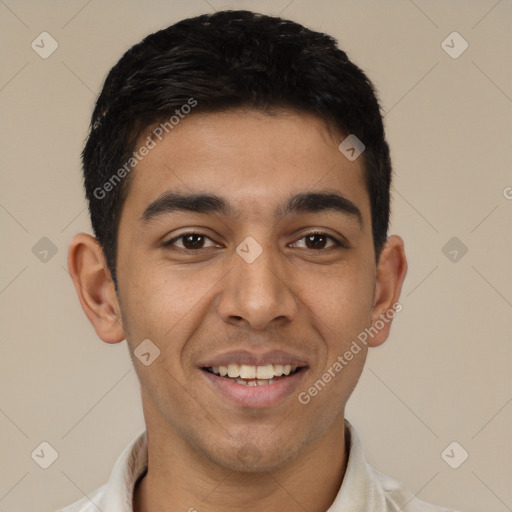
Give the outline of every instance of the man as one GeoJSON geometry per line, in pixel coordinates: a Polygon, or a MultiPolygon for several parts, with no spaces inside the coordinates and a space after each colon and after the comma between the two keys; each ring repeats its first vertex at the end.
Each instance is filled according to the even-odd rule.
{"type": "Polygon", "coordinates": [[[146,429],[122,453],[107,484],[62,511],[145,512],[261,510],[287,512],[423,511],[444,510],[421,501],[405,486],[371,468],[364,460],[360,439],[344,415],[345,405],[361,374],[368,349],[387,340],[407,269],[403,239],[388,235],[391,165],[377,100],[371,83],[329,36],[309,30],[293,22],[244,11],[225,11],[188,19],[149,36],[126,53],[108,75],[92,116],[91,129],[82,157],[86,192],[95,237],[82,233],[72,238],[67,262],[83,309],[102,341],[114,344],[126,339],[140,383],[146,429]]]}

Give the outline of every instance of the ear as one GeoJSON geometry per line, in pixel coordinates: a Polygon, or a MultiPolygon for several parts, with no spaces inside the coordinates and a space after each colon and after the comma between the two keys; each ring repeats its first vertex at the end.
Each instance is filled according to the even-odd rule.
{"type": "Polygon", "coordinates": [[[85,233],[79,233],[73,237],[68,250],[68,268],[74,284],[83,310],[100,338],[107,343],[117,343],[125,339],[125,336],[121,321],[120,308],[112,279],[106,263],[103,250],[96,238],[85,233]]]}
{"type": "Polygon", "coordinates": [[[374,335],[368,339],[368,345],[373,347],[378,346],[385,342],[389,335],[391,324],[396,313],[402,309],[402,305],[399,302],[402,286],[407,272],[407,262],[404,247],[404,243],[401,237],[397,235],[391,235],[387,240],[382,250],[377,268],[376,283],[374,295],[374,301],[372,309],[372,325],[369,329],[374,335]]]}

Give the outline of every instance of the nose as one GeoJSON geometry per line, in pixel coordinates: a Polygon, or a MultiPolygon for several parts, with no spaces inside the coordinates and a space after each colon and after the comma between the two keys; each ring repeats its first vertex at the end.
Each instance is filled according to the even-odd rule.
{"type": "Polygon", "coordinates": [[[271,249],[265,248],[255,261],[249,262],[240,257],[238,253],[233,253],[233,268],[227,275],[217,305],[219,315],[225,322],[238,325],[242,323],[254,330],[263,330],[270,327],[272,323],[291,321],[297,313],[298,307],[297,301],[292,290],[293,285],[283,265],[277,263],[278,257],[274,256],[271,249]]]}

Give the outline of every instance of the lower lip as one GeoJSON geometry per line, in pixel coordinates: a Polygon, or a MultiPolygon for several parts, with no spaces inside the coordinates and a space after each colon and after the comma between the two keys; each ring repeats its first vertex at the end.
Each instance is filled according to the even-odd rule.
{"type": "Polygon", "coordinates": [[[242,407],[261,408],[273,406],[278,404],[287,397],[294,393],[307,370],[307,367],[303,367],[293,375],[280,378],[271,384],[252,386],[237,383],[226,378],[211,373],[201,369],[201,372],[209,382],[213,385],[214,389],[230,400],[235,404],[242,407]]]}

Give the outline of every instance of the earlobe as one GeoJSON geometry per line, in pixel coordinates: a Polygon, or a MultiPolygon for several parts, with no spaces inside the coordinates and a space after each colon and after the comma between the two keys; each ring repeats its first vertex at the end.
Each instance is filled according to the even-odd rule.
{"type": "Polygon", "coordinates": [[[121,322],[120,309],[113,283],[110,276],[102,248],[96,238],[86,233],[79,233],[73,237],[68,250],[68,268],[74,284],[83,310],[100,338],[107,343],[116,343],[124,340],[125,336],[121,322]]]}
{"type": "Polygon", "coordinates": [[[391,324],[395,314],[403,308],[399,302],[403,283],[405,279],[407,271],[407,259],[406,259],[403,239],[397,235],[393,235],[388,238],[380,256],[377,270],[376,283],[372,313],[372,326],[374,335],[369,339],[368,344],[373,347],[378,346],[385,342],[389,335],[391,324]]]}

